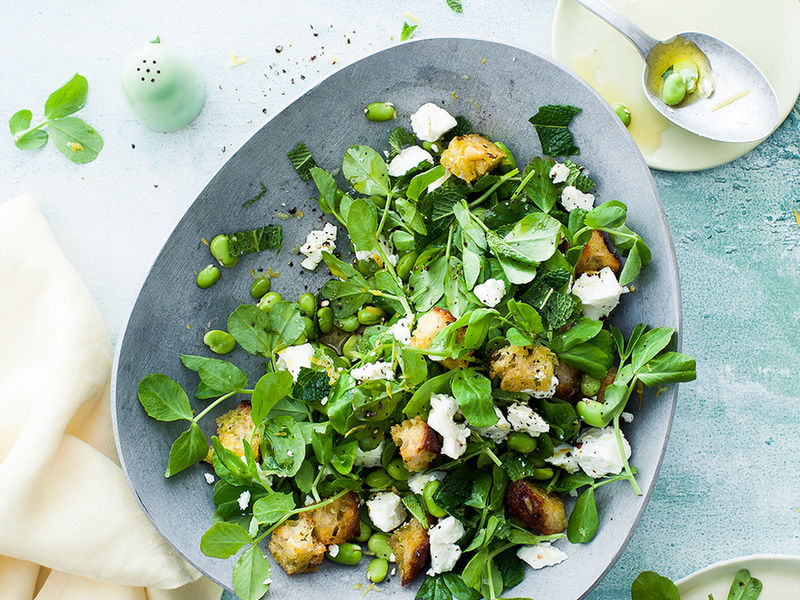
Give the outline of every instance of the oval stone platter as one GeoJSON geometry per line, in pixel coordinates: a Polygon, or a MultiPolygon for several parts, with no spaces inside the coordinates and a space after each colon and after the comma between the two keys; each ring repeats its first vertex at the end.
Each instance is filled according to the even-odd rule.
{"type": "MultiPolygon", "coordinates": [[[[212,489],[203,476],[210,468],[201,463],[167,480],[163,476],[171,444],[182,431],[182,423],[159,423],[146,416],[137,399],[137,384],[147,373],[162,372],[177,380],[192,397],[197,376],[180,365],[179,353],[208,355],[201,338],[207,329],[224,328],[227,316],[237,305],[250,302],[251,269],[278,272],[272,288],[291,300],[308,290],[316,292],[329,276],[323,263],[314,274],[304,270],[293,250],[324,220],[316,204],[313,183],[301,181],[285,154],[299,142],[304,142],[322,168],[339,169],[344,151],[352,144],[369,144],[379,151],[388,150],[387,137],[397,124],[410,129],[409,117],[422,103],[433,102],[472,121],[473,129],[505,143],[521,162],[542,152],[536,132],[528,120],[544,104],[570,104],[582,108],[570,127],[581,154],[575,159],[587,168],[598,185],[595,194],[600,202],[616,198],[629,205],[629,223],[648,242],[654,257],[636,283],[636,292],[624,295],[614,322],[627,333],[640,322],[680,329],[680,298],[676,259],[667,223],[651,174],[632,139],[608,104],[589,86],[546,58],[500,43],[460,38],[440,38],[408,42],[377,53],[337,71],[271,119],[216,173],[170,235],[142,287],[117,350],[112,395],[115,429],[121,462],[141,506],[163,537],[192,565],[229,590],[234,561],[206,557],[200,550],[200,538],[210,525],[213,512],[212,489]],[[204,291],[195,286],[195,274],[213,260],[202,238],[277,222],[284,228],[283,250],[244,257],[234,269],[223,269],[222,281],[204,291]],[[363,115],[364,106],[377,100],[395,103],[399,119],[386,123],[370,123],[363,115]],[[259,192],[263,180],[267,194],[247,207],[241,205],[259,192]]],[[[528,572],[524,582],[507,595],[535,597],[539,600],[574,600],[584,597],[618,558],[637,525],[653,486],[669,433],[677,393],[674,388],[657,399],[647,395],[634,423],[625,426],[644,496],[636,496],[625,482],[598,488],[599,534],[590,544],[572,545],[561,539],[558,544],[570,558],[556,567],[528,572]]],[[[366,586],[365,568],[342,567],[326,561],[318,573],[289,577],[273,562],[271,595],[309,598],[353,597],[360,585],[366,586]]],[[[403,589],[395,576],[381,586],[381,599],[411,600],[422,579],[403,589]]],[[[254,382],[262,375],[263,365],[239,349],[227,357],[247,371],[254,382]]],[[[208,437],[214,433],[214,418],[240,401],[233,397],[200,423],[208,437]]],[[[192,398],[194,411],[202,410],[205,403],[192,398]]],[[[338,248],[348,246],[341,227],[338,248]]]]}

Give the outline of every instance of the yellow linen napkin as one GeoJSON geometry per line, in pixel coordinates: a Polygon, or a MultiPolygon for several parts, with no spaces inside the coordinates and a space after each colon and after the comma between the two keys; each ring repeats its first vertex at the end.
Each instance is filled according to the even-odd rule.
{"type": "Polygon", "coordinates": [[[222,590],[182,560],[158,534],[136,502],[118,462],[112,433],[109,399],[111,349],[101,317],[75,269],[67,262],[32,197],[22,197],[0,205],[0,435],[0,597],[9,600],[219,600],[222,590]]]}

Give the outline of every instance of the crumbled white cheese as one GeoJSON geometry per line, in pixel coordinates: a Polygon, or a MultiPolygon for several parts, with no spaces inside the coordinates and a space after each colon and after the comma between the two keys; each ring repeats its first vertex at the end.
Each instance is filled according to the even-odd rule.
{"type": "Polygon", "coordinates": [[[240,508],[243,511],[247,509],[249,505],[251,495],[249,491],[245,490],[239,496],[237,501],[240,508]]]}
{"type": "Polygon", "coordinates": [[[406,517],[406,511],[399,496],[392,492],[382,492],[375,495],[366,502],[370,519],[377,528],[384,532],[389,532],[402,525],[406,517]]]}
{"type": "Polygon", "coordinates": [[[306,495],[306,496],[304,500],[304,506],[309,506],[314,504],[315,502],[314,498],[310,495],[306,495]]]}
{"type": "Polygon", "coordinates": [[[428,425],[443,437],[442,454],[454,459],[458,458],[465,452],[470,431],[466,424],[454,422],[454,417],[459,409],[458,405],[454,397],[444,394],[433,394],[430,399],[431,407],[427,421],[428,425]]]}
{"type": "Polygon", "coordinates": [[[417,494],[422,494],[426,484],[432,481],[441,481],[445,478],[446,474],[444,471],[433,471],[428,473],[416,473],[411,476],[407,482],[410,490],[417,494]]]}
{"type": "Polygon", "coordinates": [[[554,448],[553,456],[544,460],[556,467],[564,468],[563,469],[570,473],[575,473],[580,469],[575,454],[575,449],[571,446],[567,444],[562,444],[554,448]]]}
{"type": "Polygon", "coordinates": [[[329,401],[329,397],[326,395],[320,400],[320,404],[323,406],[327,405],[329,401]]]}
{"type": "Polygon", "coordinates": [[[264,585],[265,585],[269,586],[270,585],[272,581],[271,578],[268,578],[264,580],[264,585]]]}
{"type": "Polygon", "coordinates": [[[412,128],[415,135],[421,140],[431,142],[435,142],[445,133],[449,131],[459,124],[456,120],[449,112],[433,103],[426,103],[421,106],[411,117],[412,128]]]}
{"type": "MultiPolygon", "coordinates": [[[[393,253],[394,248],[392,242],[387,240],[382,235],[377,239],[389,263],[396,265],[399,259],[397,255],[393,253]]],[[[356,250],[355,255],[357,260],[374,260],[381,266],[381,255],[377,252],[373,250],[356,250]]]]}
{"type": "Polygon", "coordinates": [[[549,172],[549,176],[555,185],[556,184],[565,182],[570,173],[570,168],[566,165],[562,163],[555,163],[549,172]]]}
{"type": "Polygon", "coordinates": [[[621,416],[622,420],[627,423],[632,423],[634,419],[634,415],[632,413],[628,412],[622,412],[620,416],[621,416]]]}
{"type": "Polygon", "coordinates": [[[367,363],[359,367],[354,368],[349,372],[357,381],[367,381],[383,379],[386,380],[392,380],[394,377],[394,369],[393,364],[383,361],[379,361],[374,363],[367,363]]]}
{"type": "Polygon", "coordinates": [[[248,532],[251,538],[255,538],[258,534],[259,528],[259,523],[257,518],[252,517],[249,524],[248,528],[248,532]]]}
{"type": "Polygon", "coordinates": [[[592,209],[594,204],[594,195],[589,193],[584,193],[573,186],[566,186],[562,191],[561,198],[561,202],[564,208],[569,212],[577,208],[580,208],[588,211],[592,209]]]}
{"type": "Polygon", "coordinates": [[[357,445],[355,453],[354,464],[356,466],[361,466],[369,468],[380,467],[381,465],[381,456],[386,443],[382,440],[376,448],[368,451],[363,451],[357,445]]]}
{"type": "Polygon", "coordinates": [[[550,427],[548,423],[528,406],[521,404],[513,404],[507,409],[508,421],[514,431],[523,431],[534,437],[549,431],[550,427]]]}
{"type": "Polygon", "coordinates": [[[498,444],[504,441],[508,436],[512,429],[510,424],[506,419],[502,412],[499,408],[495,407],[495,412],[498,418],[498,422],[494,425],[488,427],[474,428],[477,433],[483,437],[491,439],[498,444]]]}
{"type": "MultiPolygon", "coordinates": [[[[620,454],[616,436],[613,425],[602,429],[598,428],[590,428],[579,437],[575,444],[575,454],[578,464],[585,473],[595,479],[607,475],[615,475],[620,473],[624,466],[622,458],[620,454]]],[[[623,446],[626,458],[631,456],[631,447],[621,432],[623,446]]]]}
{"type": "Polygon", "coordinates": [[[301,345],[288,347],[278,353],[278,360],[276,364],[276,370],[288,371],[296,381],[301,368],[310,368],[315,351],[313,347],[309,342],[301,345]]]}
{"type": "Polygon", "coordinates": [[[335,558],[339,553],[340,548],[338,544],[330,544],[327,549],[328,553],[331,558],[335,558]]]}
{"type": "Polygon", "coordinates": [[[621,294],[628,291],[621,286],[612,270],[607,266],[596,273],[584,273],[573,284],[571,292],[582,301],[582,314],[590,319],[598,320],[609,315],[614,308],[618,305],[621,294]]]}
{"type": "Polygon", "coordinates": [[[390,575],[393,576],[396,574],[396,567],[393,567],[391,572],[390,575]]]}
{"type": "Polygon", "coordinates": [[[483,283],[474,286],[473,292],[478,299],[487,306],[494,307],[499,304],[506,292],[505,282],[499,279],[489,278],[483,283]]]}
{"type": "MultiPolygon", "coordinates": [[[[553,397],[559,382],[558,378],[553,375],[550,380],[550,387],[546,390],[538,390],[528,389],[522,391],[528,394],[535,398],[549,398],[553,397]]],[[[538,381],[542,381],[544,377],[544,371],[537,368],[534,376],[538,381]]]]}
{"type": "Polygon", "coordinates": [[[411,329],[413,322],[413,315],[408,315],[398,320],[394,325],[390,326],[390,331],[394,338],[400,343],[404,345],[408,345],[412,336],[411,329]]]}
{"type": "Polygon", "coordinates": [[[452,516],[448,516],[429,530],[431,569],[435,574],[452,570],[462,553],[461,549],[457,544],[465,532],[463,524],[452,516]]]}
{"type": "Polygon", "coordinates": [[[445,174],[428,185],[427,192],[429,193],[440,187],[452,174],[451,172],[445,169],[445,174]]]}
{"type": "Polygon", "coordinates": [[[204,477],[206,481],[209,485],[213,484],[215,482],[215,478],[212,474],[208,473],[204,473],[204,477]]]}
{"type": "Polygon", "coordinates": [[[554,547],[549,543],[544,542],[533,546],[524,546],[517,551],[517,556],[534,569],[541,569],[545,567],[557,565],[567,559],[568,555],[559,549],[554,547]]]}
{"type": "Polygon", "coordinates": [[[300,252],[307,257],[301,262],[301,266],[309,270],[315,270],[322,260],[322,251],[332,252],[336,249],[335,242],[337,235],[337,227],[327,222],[322,230],[312,230],[307,236],[306,241],[300,248],[300,252]]]}
{"type": "Polygon", "coordinates": [[[287,450],[287,454],[289,457],[293,457],[294,455],[293,451],[291,450],[287,450]]]}
{"type": "Polygon", "coordinates": [[[389,175],[396,177],[401,177],[424,161],[433,164],[433,158],[430,153],[418,146],[411,146],[402,149],[400,153],[391,160],[388,166],[389,175]]]}

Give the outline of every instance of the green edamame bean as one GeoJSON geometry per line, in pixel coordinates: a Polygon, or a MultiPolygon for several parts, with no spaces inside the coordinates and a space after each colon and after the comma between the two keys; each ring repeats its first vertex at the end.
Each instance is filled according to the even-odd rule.
{"type": "Polygon", "coordinates": [[[365,277],[370,277],[374,274],[378,267],[374,260],[370,258],[364,258],[356,260],[356,269],[365,277]]]}
{"type": "Polygon", "coordinates": [[[213,352],[217,354],[226,354],[231,352],[235,347],[235,339],[227,332],[219,330],[210,330],[204,335],[203,340],[204,344],[213,352]]]}
{"type": "Polygon", "coordinates": [[[212,255],[223,267],[234,267],[238,262],[238,257],[230,256],[229,239],[227,235],[221,234],[213,238],[209,246],[210,251],[212,255]]]}
{"type": "Polygon", "coordinates": [[[387,314],[381,309],[374,306],[365,306],[358,310],[357,317],[358,322],[363,325],[375,325],[381,322],[387,314]]]}
{"type": "Polygon", "coordinates": [[[578,402],[576,408],[578,414],[584,422],[591,426],[604,428],[606,424],[602,414],[603,404],[599,402],[585,399],[578,402]]]}
{"type": "Polygon", "coordinates": [[[304,332],[306,339],[311,339],[316,338],[317,332],[316,328],[316,324],[314,320],[308,317],[304,317],[304,321],[305,325],[304,332]]]}
{"type": "Polygon", "coordinates": [[[478,456],[477,465],[478,469],[483,470],[489,470],[494,463],[494,462],[488,454],[483,453],[478,456]]]}
{"type": "Polygon", "coordinates": [[[373,450],[378,447],[384,438],[384,433],[381,429],[376,427],[363,437],[359,438],[358,443],[360,449],[365,452],[373,450]]]}
{"type": "Polygon", "coordinates": [[[396,117],[396,110],[393,104],[389,102],[373,102],[367,106],[364,110],[367,119],[374,122],[383,122],[397,118],[396,117]]]}
{"type": "Polygon", "coordinates": [[[680,103],[685,97],[687,89],[686,83],[683,78],[679,73],[673,72],[664,80],[661,95],[664,102],[671,106],[680,103]]]}
{"type": "Polygon", "coordinates": [[[351,565],[355,565],[359,563],[362,557],[362,551],[359,545],[347,542],[347,543],[338,544],[335,552],[331,553],[331,551],[326,552],[326,556],[328,559],[340,564],[351,565]]]}
{"type": "Polygon", "coordinates": [[[435,154],[440,154],[442,151],[442,147],[440,143],[436,142],[423,141],[422,143],[423,149],[430,153],[435,154]]]}
{"type": "Polygon", "coordinates": [[[584,373],[581,377],[580,385],[581,393],[586,397],[591,397],[595,395],[599,392],[601,385],[601,380],[595,378],[588,374],[584,373]]]}
{"type": "Polygon", "coordinates": [[[405,231],[397,229],[391,233],[391,239],[398,252],[405,252],[412,251],[415,246],[415,241],[413,235],[405,231]]]}
{"type": "Polygon", "coordinates": [[[446,511],[436,504],[433,497],[442,483],[438,480],[432,480],[425,484],[423,491],[423,497],[427,511],[433,516],[437,518],[442,518],[448,515],[446,511]]]}
{"type": "Polygon", "coordinates": [[[398,481],[407,481],[410,477],[410,472],[406,468],[401,458],[394,459],[387,465],[386,470],[389,476],[398,481]]]}
{"type": "Polygon", "coordinates": [[[693,61],[686,59],[682,59],[673,64],[673,72],[681,75],[686,85],[686,92],[691,93],[695,91],[699,75],[699,71],[697,65],[693,61]]]}
{"type": "Polygon", "coordinates": [[[503,174],[508,172],[516,168],[517,164],[515,159],[510,151],[503,143],[495,141],[494,143],[505,155],[501,161],[498,166],[498,170],[503,174]]]}
{"type": "Polygon", "coordinates": [[[197,285],[202,289],[206,289],[212,286],[220,279],[221,275],[219,268],[213,265],[209,265],[202,269],[198,274],[196,280],[197,285]]]}
{"type": "Polygon", "coordinates": [[[368,567],[368,578],[374,583],[379,583],[385,580],[388,573],[388,560],[381,558],[375,558],[370,563],[368,567]]]}
{"type": "Polygon", "coordinates": [[[533,471],[531,477],[536,480],[547,480],[553,477],[554,473],[553,468],[538,468],[533,471]]]}
{"type": "Polygon", "coordinates": [[[280,294],[276,292],[267,292],[261,299],[258,304],[258,308],[265,312],[269,312],[274,304],[283,300],[280,294]]]}
{"type": "Polygon", "coordinates": [[[364,479],[365,483],[372,489],[377,489],[381,490],[392,486],[393,480],[386,470],[382,469],[378,469],[371,472],[364,479]]]}
{"type": "Polygon", "coordinates": [[[623,123],[626,127],[630,126],[632,118],[631,111],[625,104],[621,103],[615,103],[612,107],[623,123]]]}
{"type": "Polygon", "coordinates": [[[407,282],[413,269],[415,262],[419,256],[418,252],[413,251],[405,254],[400,258],[395,268],[397,275],[403,282],[407,282]]]}
{"type": "Polygon", "coordinates": [[[362,337],[357,334],[353,334],[346,339],[342,346],[342,355],[348,359],[352,361],[358,359],[360,355],[357,350],[358,343],[362,337]]]}
{"type": "Polygon", "coordinates": [[[374,533],[368,541],[368,549],[377,557],[389,561],[393,554],[391,547],[388,544],[389,535],[382,533],[374,533]]]}
{"type": "Polygon", "coordinates": [[[354,332],[360,325],[358,320],[357,315],[351,315],[340,319],[336,319],[334,322],[336,326],[340,329],[345,332],[350,333],[354,332]]]}
{"type": "Polygon", "coordinates": [[[369,540],[373,532],[371,527],[362,519],[360,522],[360,531],[359,535],[355,537],[356,541],[364,543],[369,540]]]}
{"type": "Polygon", "coordinates": [[[386,205],[387,198],[384,196],[373,195],[368,198],[375,204],[378,209],[384,209],[386,205]]]}
{"type": "Polygon", "coordinates": [[[267,277],[258,277],[252,282],[250,289],[250,294],[253,299],[259,299],[263,297],[266,293],[270,292],[271,288],[271,280],[267,277]]]}
{"type": "Polygon", "coordinates": [[[527,454],[536,450],[538,444],[536,438],[535,438],[524,432],[516,431],[509,434],[507,444],[509,449],[520,453],[527,454]]]}
{"type": "Polygon", "coordinates": [[[322,307],[317,312],[317,320],[319,329],[323,333],[329,333],[333,329],[334,323],[334,315],[333,310],[329,307],[322,307]]]}
{"type": "Polygon", "coordinates": [[[313,316],[315,312],[316,308],[316,300],[314,295],[310,293],[304,293],[299,297],[297,302],[303,314],[308,317],[313,316]]]}

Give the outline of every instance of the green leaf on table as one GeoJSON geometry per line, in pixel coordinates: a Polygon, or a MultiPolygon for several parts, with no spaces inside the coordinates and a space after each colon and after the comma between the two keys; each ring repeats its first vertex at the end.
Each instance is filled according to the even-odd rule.
{"type": "Polygon", "coordinates": [[[207,556],[217,558],[228,558],[232,556],[251,541],[249,534],[244,528],[237,524],[226,522],[221,522],[215,524],[205,532],[201,538],[201,551],[207,556]]]}
{"type": "Polygon", "coordinates": [[[398,126],[393,130],[388,139],[390,151],[388,158],[390,160],[400,153],[400,152],[404,146],[413,145],[416,143],[416,138],[414,134],[408,131],[403,126],[398,126]]]}
{"type": "Polygon", "coordinates": [[[9,119],[9,128],[12,135],[14,135],[29,128],[32,118],[32,111],[25,109],[18,111],[9,119]]]}
{"type": "Polygon", "coordinates": [[[318,166],[317,165],[305,144],[301,142],[297,146],[287,153],[287,156],[303,181],[307,181],[311,176],[311,169],[318,166]]]}
{"type": "Polygon", "coordinates": [[[234,565],[232,576],[233,585],[237,595],[243,600],[259,600],[268,592],[271,568],[268,560],[259,549],[256,543],[245,550],[234,565]]]}
{"type": "Polygon", "coordinates": [[[631,600],[680,600],[680,593],[676,585],[667,578],[660,575],[652,571],[646,571],[639,574],[633,582],[631,586],[631,600]]]}
{"type": "Polygon", "coordinates": [[[137,392],[139,401],[149,416],[160,421],[174,421],[182,419],[192,420],[193,416],[191,406],[187,395],[178,383],[161,373],[153,373],[145,376],[139,383],[137,392]]]}
{"type": "Polygon", "coordinates": [[[463,9],[461,0],[446,0],[447,2],[448,7],[450,7],[454,12],[461,13],[463,12],[463,9]]]}
{"type": "Polygon", "coordinates": [[[389,192],[389,177],[387,164],[381,156],[372,147],[361,145],[354,145],[347,150],[344,156],[342,170],[345,177],[355,190],[366,195],[379,195],[386,196],[389,192]]]}
{"type": "Polygon", "coordinates": [[[491,382],[487,377],[470,368],[457,369],[452,381],[452,391],[467,422],[474,427],[488,427],[497,423],[498,418],[495,412],[491,394],[491,382]]]}
{"type": "Polygon", "coordinates": [[[269,316],[254,305],[241,305],[232,312],[227,321],[227,330],[234,338],[248,353],[265,357],[270,357],[274,346],[274,340],[271,331],[269,316]]]}
{"type": "Polygon", "coordinates": [[[30,131],[27,133],[14,140],[15,146],[21,150],[25,150],[25,151],[38,149],[44,146],[47,142],[49,138],[49,134],[45,131],[40,129],[30,131]]]}
{"type": "Polygon", "coordinates": [[[269,225],[261,227],[237,232],[228,236],[229,250],[232,257],[240,257],[248,254],[260,252],[266,249],[272,249],[280,251],[282,245],[283,235],[281,225],[269,225]]]}
{"type": "Polygon", "coordinates": [[[60,152],[74,162],[83,164],[95,160],[103,147],[103,139],[97,131],[81,119],[76,117],[66,117],[53,120],[48,123],[48,129],[54,143],[60,152]]]}
{"type": "Polygon", "coordinates": [[[204,459],[208,454],[209,444],[204,434],[200,428],[196,423],[192,422],[189,429],[180,435],[173,444],[170,451],[167,469],[165,472],[165,477],[170,477],[178,473],[204,459]]]}
{"type": "Polygon", "coordinates": [[[400,41],[405,41],[411,38],[413,33],[418,26],[419,25],[411,25],[404,21],[402,28],[400,37],[400,41]]]}
{"type": "Polygon", "coordinates": [[[531,176],[525,187],[525,193],[543,213],[549,213],[554,207],[559,195],[555,185],[549,175],[554,163],[553,159],[536,157],[527,164],[522,175],[524,179],[531,176]]]}
{"type": "Polygon", "coordinates": [[[538,112],[528,120],[535,126],[544,153],[550,156],[572,155],[579,154],[579,150],[574,144],[572,136],[568,128],[574,116],[582,111],[578,107],[567,105],[547,105],[539,108],[538,112]]]}
{"type": "Polygon", "coordinates": [[[750,572],[746,569],[741,569],[736,573],[733,581],[729,589],[728,600],[756,600],[760,595],[763,586],[761,581],[755,578],[752,578],[750,572]]]}
{"type": "Polygon", "coordinates": [[[202,363],[198,370],[198,374],[201,380],[211,389],[223,394],[236,390],[244,389],[247,385],[248,377],[243,371],[231,363],[226,361],[213,359],[202,363]]]}
{"type": "Polygon", "coordinates": [[[675,352],[666,352],[657,356],[648,362],[636,376],[644,385],[653,386],[671,383],[692,381],[696,379],[696,364],[695,359],[688,355],[675,352]]]}
{"type": "Polygon", "coordinates": [[[283,518],[288,513],[295,509],[295,502],[291,493],[274,492],[273,493],[258,500],[253,504],[253,516],[257,519],[260,524],[271,525],[283,518]]]}
{"type": "Polygon", "coordinates": [[[251,415],[253,422],[256,426],[260,425],[278,401],[291,394],[293,386],[293,379],[291,374],[287,371],[278,371],[265,374],[258,382],[255,387],[251,399],[252,408],[251,415]]]}
{"type": "Polygon", "coordinates": [[[570,542],[575,543],[585,543],[590,541],[595,537],[598,527],[598,516],[593,487],[588,487],[579,497],[574,506],[569,518],[567,532],[567,536],[570,542]]]}
{"type": "Polygon", "coordinates": [[[88,82],[86,78],[79,74],[75,74],[71,80],[50,95],[45,103],[44,112],[47,119],[59,119],[75,113],[84,106],[88,92],[88,82]]]}
{"type": "Polygon", "coordinates": [[[261,427],[261,439],[263,463],[263,470],[269,474],[274,474],[284,477],[292,477],[296,474],[305,458],[306,442],[300,427],[293,417],[284,414],[265,421],[261,427]]]}

